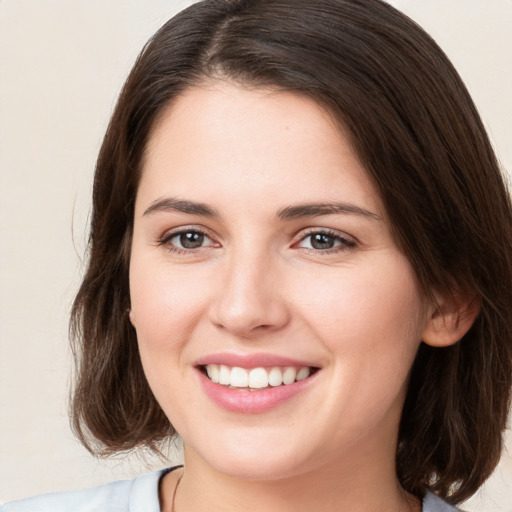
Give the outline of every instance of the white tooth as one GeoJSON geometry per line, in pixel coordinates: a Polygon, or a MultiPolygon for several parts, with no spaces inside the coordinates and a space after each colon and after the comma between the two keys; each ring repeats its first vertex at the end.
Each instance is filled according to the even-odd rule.
{"type": "Polygon", "coordinates": [[[233,367],[231,371],[230,382],[231,386],[236,387],[242,388],[244,387],[248,387],[249,381],[249,376],[248,371],[244,369],[239,367],[233,367]]]}
{"type": "Polygon", "coordinates": [[[249,382],[248,384],[250,388],[263,388],[268,387],[269,383],[269,377],[265,368],[253,368],[249,373],[249,382]]]}
{"type": "Polygon", "coordinates": [[[272,367],[268,375],[268,382],[270,386],[279,386],[282,384],[283,380],[283,375],[281,369],[277,367],[272,367]]]}
{"type": "Polygon", "coordinates": [[[223,385],[229,385],[230,383],[231,372],[229,368],[228,367],[224,365],[220,365],[219,370],[219,383],[223,385]]]}
{"type": "Polygon", "coordinates": [[[206,365],[206,369],[208,376],[212,382],[217,383],[219,382],[219,366],[216,364],[206,365]]]}
{"type": "Polygon", "coordinates": [[[283,383],[286,385],[290,384],[294,382],[297,374],[296,368],[292,367],[287,367],[283,373],[283,383]]]}
{"type": "Polygon", "coordinates": [[[300,381],[305,379],[310,376],[310,371],[309,367],[301,367],[297,373],[296,380],[296,381],[300,381]]]}

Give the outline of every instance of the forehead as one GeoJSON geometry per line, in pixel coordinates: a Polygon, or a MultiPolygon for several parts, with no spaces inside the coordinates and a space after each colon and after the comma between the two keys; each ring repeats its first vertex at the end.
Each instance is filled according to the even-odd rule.
{"type": "Polygon", "coordinates": [[[155,126],[147,146],[138,196],[148,196],[145,200],[154,200],[156,195],[188,196],[192,193],[205,196],[200,200],[210,202],[216,198],[230,199],[223,192],[230,191],[240,196],[279,200],[277,196],[295,196],[296,201],[355,199],[364,203],[370,203],[382,214],[379,200],[367,175],[343,130],[328,111],[306,96],[290,92],[243,87],[223,82],[212,82],[189,88],[164,111],[155,126]]]}

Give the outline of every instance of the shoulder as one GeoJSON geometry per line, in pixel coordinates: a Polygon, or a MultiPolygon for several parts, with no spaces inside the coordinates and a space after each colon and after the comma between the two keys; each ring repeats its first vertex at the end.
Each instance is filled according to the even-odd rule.
{"type": "Polygon", "coordinates": [[[11,502],[0,507],[0,512],[131,512],[160,512],[158,493],[158,486],[161,476],[171,470],[162,470],[140,476],[134,479],[118,481],[96,487],[74,491],[51,493],[11,502]]]}
{"type": "Polygon", "coordinates": [[[459,509],[447,503],[441,499],[431,492],[427,492],[424,498],[422,512],[460,512],[459,509]]]}

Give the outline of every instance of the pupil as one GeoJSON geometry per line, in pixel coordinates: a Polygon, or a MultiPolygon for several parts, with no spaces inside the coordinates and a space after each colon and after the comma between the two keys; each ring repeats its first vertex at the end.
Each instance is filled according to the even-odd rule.
{"type": "Polygon", "coordinates": [[[332,236],[325,234],[315,234],[312,238],[311,244],[313,248],[318,249],[331,249],[334,245],[334,240],[332,236]]]}
{"type": "Polygon", "coordinates": [[[200,233],[192,232],[189,232],[180,234],[180,242],[183,248],[192,249],[201,247],[204,239],[204,235],[200,233]]]}

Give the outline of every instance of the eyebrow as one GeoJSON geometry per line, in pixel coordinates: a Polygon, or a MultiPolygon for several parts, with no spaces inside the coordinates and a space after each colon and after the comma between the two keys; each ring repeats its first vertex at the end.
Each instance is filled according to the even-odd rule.
{"type": "MultiPolygon", "coordinates": [[[[375,220],[383,220],[380,216],[368,210],[349,203],[337,203],[308,203],[289,206],[279,210],[276,216],[279,220],[290,220],[308,217],[315,217],[324,215],[341,214],[353,214],[363,216],[375,220]]],[[[167,197],[155,201],[144,211],[143,216],[149,215],[157,212],[174,211],[187,214],[211,217],[219,217],[218,212],[214,209],[206,204],[172,197],[167,197]]]]}
{"type": "Polygon", "coordinates": [[[382,221],[382,217],[370,211],[352,204],[342,202],[340,203],[336,202],[334,203],[309,203],[289,206],[279,211],[277,214],[278,219],[283,220],[289,220],[307,217],[315,217],[324,215],[341,214],[351,214],[363,216],[373,220],[382,221]]]}
{"type": "Polygon", "coordinates": [[[154,202],[144,211],[143,216],[149,215],[157,212],[166,211],[174,211],[189,214],[210,217],[217,217],[219,216],[217,212],[206,204],[185,200],[183,200],[171,197],[160,199],[154,202]]]}

